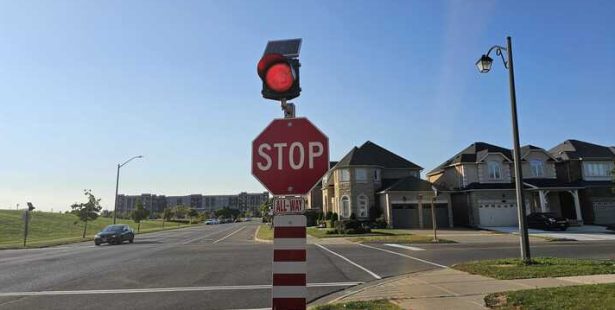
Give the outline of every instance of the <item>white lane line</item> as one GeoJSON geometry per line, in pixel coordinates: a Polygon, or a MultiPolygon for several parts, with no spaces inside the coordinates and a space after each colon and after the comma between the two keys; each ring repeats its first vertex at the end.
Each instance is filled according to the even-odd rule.
{"type": "Polygon", "coordinates": [[[217,240],[213,242],[215,244],[219,242],[224,240],[229,237],[246,228],[248,226],[244,226],[235,231],[217,240]]]}
{"type": "Polygon", "coordinates": [[[385,252],[404,257],[418,261],[439,267],[448,269],[450,267],[439,264],[425,260],[407,255],[400,253],[388,250],[370,246],[368,245],[363,244],[359,244],[359,246],[363,246],[364,247],[381,251],[385,252]]]}
{"type": "MultiPolygon", "coordinates": [[[[247,285],[225,286],[213,286],[191,287],[179,287],[157,288],[131,289],[118,289],[96,290],[83,290],[61,291],[40,291],[18,292],[0,292],[0,297],[33,296],[44,296],[67,295],[86,295],[109,294],[123,294],[146,293],[180,292],[211,291],[238,290],[254,290],[271,289],[273,285],[267,284],[261,285],[247,285]]],[[[308,283],[306,287],[344,287],[362,284],[364,282],[333,282],[329,283],[308,283]]]]}
{"type": "Polygon", "coordinates": [[[401,244],[383,244],[386,246],[398,248],[405,249],[413,251],[423,251],[426,249],[416,247],[400,245],[401,244]]]}
{"type": "Polygon", "coordinates": [[[322,244],[315,243],[315,245],[328,252],[334,255],[335,255],[351,264],[356,267],[366,272],[376,279],[382,279],[382,277],[375,273],[360,265],[341,255],[321,245],[322,244]]]}
{"type": "Polygon", "coordinates": [[[233,229],[231,228],[235,228],[232,226],[221,230],[217,230],[210,233],[206,234],[202,236],[197,237],[184,242],[181,244],[186,245],[192,243],[196,241],[199,241],[213,235],[221,233],[233,229]]]}

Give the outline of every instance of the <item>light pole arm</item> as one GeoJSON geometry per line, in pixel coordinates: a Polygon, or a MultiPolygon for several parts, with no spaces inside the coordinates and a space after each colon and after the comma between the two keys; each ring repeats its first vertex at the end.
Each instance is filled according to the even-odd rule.
{"type": "Polygon", "coordinates": [[[139,156],[135,156],[129,159],[123,163],[119,165],[120,169],[122,167],[131,161],[137,158],[143,158],[143,156],[141,155],[137,155],[139,156]]]}
{"type": "Polygon", "coordinates": [[[500,56],[506,69],[509,69],[510,56],[508,60],[508,61],[505,59],[502,51],[507,51],[507,48],[497,45],[493,45],[488,51],[486,55],[487,57],[494,49],[495,51],[497,56],[500,56]]]}

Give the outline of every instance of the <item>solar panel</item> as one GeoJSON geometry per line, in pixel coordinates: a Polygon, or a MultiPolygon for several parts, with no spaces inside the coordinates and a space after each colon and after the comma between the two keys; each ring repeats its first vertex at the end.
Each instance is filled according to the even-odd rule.
{"type": "Polygon", "coordinates": [[[302,38],[297,38],[299,39],[278,40],[268,42],[264,52],[264,54],[272,53],[276,53],[284,55],[284,56],[294,58],[299,56],[300,49],[302,41],[302,38]]]}

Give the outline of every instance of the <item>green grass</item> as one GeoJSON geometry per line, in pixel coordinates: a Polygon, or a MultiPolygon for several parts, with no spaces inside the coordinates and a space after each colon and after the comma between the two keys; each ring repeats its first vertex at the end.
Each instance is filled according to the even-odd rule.
{"type": "Polygon", "coordinates": [[[375,300],[373,301],[361,301],[341,303],[337,303],[335,304],[318,306],[310,309],[313,310],[402,310],[402,308],[386,300],[375,300]]]}
{"type": "Polygon", "coordinates": [[[509,292],[496,293],[485,296],[485,302],[487,306],[493,309],[503,310],[556,309],[584,310],[601,309],[615,309],[615,283],[608,284],[586,285],[538,289],[509,292]]]}
{"type": "MultiPolygon", "coordinates": [[[[431,243],[433,239],[431,235],[422,235],[410,234],[406,229],[372,229],[371,233],[346,235],[344,234],[327,234],[327,231],[331,231],[334,229],[328,228],[307,227],[307,233],[314,237],[321,238],[338,238],[340,237],[347,238],[352,241],[359,242],[385,242],[408,243],[431,243]]],[[[439,239],[439,242],[446,243],[454,242],[449,240],[439,239]]]]}
{"type": "MultiPolygon", "coordinates": [[[[79,221],[75,215],[35,211],[31,213],[27,245],[29,247],[41,247],[93,240],[93,236],[103,228],[112,223],[112,218],[98,218],[96,221],[88,222],[88,225],[85,239],[81,238],[83,231],[84,223],[79,221]]],[[[0,249],[13,248],[19,248],[23,247],[23,237],[24,223],[22,219],[23,211],[11,210],[0,210],[0,249]]],[[[158,220],[141,221],[141,226],[140,233],[152,232],[162,230],[162,222],[158,220]]],[[[136,230],[137,224],[130,220],[117,219],[117,223],[127,224],[136,230]]],[[[178,228],[178,223],[168,222],[165,225],[165,229],[173,229],[178,228]]],[[[181,223],[180,227],[186,227],[190,225],[181,223]]]]}
{"type": "Polygon", "coordinates": [[[565,259],[567,258],[551,258],[545,257],[533,259],[531,264],[525,266],[520,259],[501,259],[477,261],[470,262],[453,265],[453,268],[467,272],[504,280],[509,279],[538,278],[602,274],[615,274],[615,260],[565,259]]]}
{"type": "Polygon", "coordinates": [[[257,238],[261,239],[262,240],[273,240],[273,229],[267,224],[261,224],[258,230],[257,234],[257,238]]]}

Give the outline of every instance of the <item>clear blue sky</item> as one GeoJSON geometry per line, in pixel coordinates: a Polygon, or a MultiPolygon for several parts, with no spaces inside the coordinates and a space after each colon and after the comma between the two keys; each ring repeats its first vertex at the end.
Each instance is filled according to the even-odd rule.
{"type": "Polygon", "coordinates": [[[173,194],[205,193],[210,194],[265,190],[250,174],[250,142],[272,118],[282,116],[277,103],[260,98],[260,82],[254,69],[268,39],[304,38],[301,54],[302,96],[295,100],[299,115],[308,117],[330,137],[331,159],[338,159],[353,147],[370,139],[429,170],[476,140],[511,147],[507,74],[498,59],[491,74],[479,75],[473,63],[493,44],[505,44],[505,35],[513,36],[522,142],[549,148],[570,137],[615,146],[614,116],[615,112],[615,1],[454,1],[213,1],[1,1],[0,9],[0,209],[31,201],[42,210],[60,210],[83,198],[82,189],[89,188],[101,198],[104,208],[113,208],[116,163],[141,153],[146,157],[123,167],[119,192],[173,194]]]}

